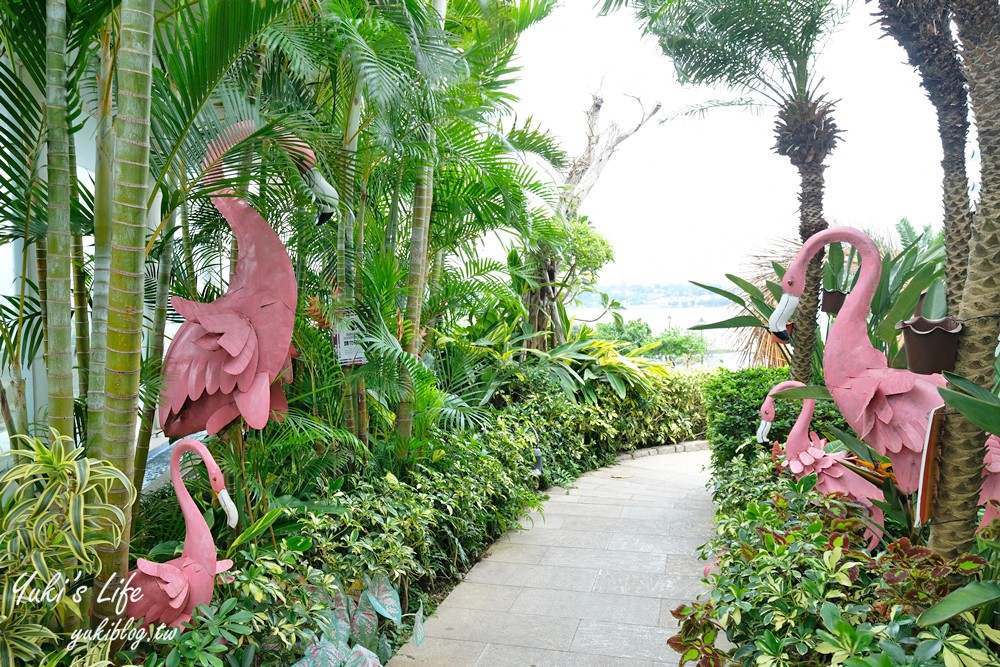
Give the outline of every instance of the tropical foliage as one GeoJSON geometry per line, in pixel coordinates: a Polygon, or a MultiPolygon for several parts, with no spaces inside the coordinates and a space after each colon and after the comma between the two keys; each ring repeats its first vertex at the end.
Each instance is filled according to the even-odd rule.
{"type": "Polygon", "coordinates": [[[163,562],[180,555],[186,527],[170,487],[140,495],[155,439],[164,352],[181,318],[171,297],[207,302],[224,295],[234,281],[240,246],[210,198],[223,186],[248,203],[273,227],[288,251],[298,286],[293,369],[285,418],[245,434],[241,424],[204,440],[223,471],[239,516],[237,532],[228,533],[203,466],[184,465],[183,473],[223,555],[233,560],[232,581],[219,584],[217,604],[199,608],[181,633],[121,649],[102,641],[66,648],[68,633],[116,622],[123,610],[102,596],[67,597],[3,612],[0,663],[194,665],[376,664],[388,660],[393,642],[417,633],[429,592],[468,569],[492,540],[538,503],[534,448],[541,448],[548,467],[540,482],[567,481],[619,450],[692,438],[704,430],[699,376],[678,374],[642,353],[574,327],[564,308],[594,287],[614,251],[583,215],[566,213],[561,188],[537,165],[565,168],[569,161],[556,141],[533,121],[513,115],[514,52],[520,35],[551,12],[551,0],[356,2],[172,2],[72,3],[51,0],[0,7],[0,113],[4,115],[0,243],[14,245],[19,278],[12,293],[0,295],[0,405],[16,464],[2,479],[5,606],[18,576],[37,569],[43,582],[62,572],[99,589],[133,567],[137,557],[163,562]],[[336,195],[315,196],[299,171],[304,157],[288,145],[309,146],[336,195]],[[531,299],[543,288],[559,306],[545,322],[533,319],[531,299]],[[364,349],[366,364],[344,366],[337,350],[350,337],[364,349]],[[496,258],[480,256],[484,240],[494,234],[506,245],[496,258]],[[236,139],[209,165],[203,159],[217,138],[236,139]],[[36,396],[26,378],[45,374],[49,397],[36,396]],[[539,259],[559,263],[558,275],[547,275],[539,259]]]}

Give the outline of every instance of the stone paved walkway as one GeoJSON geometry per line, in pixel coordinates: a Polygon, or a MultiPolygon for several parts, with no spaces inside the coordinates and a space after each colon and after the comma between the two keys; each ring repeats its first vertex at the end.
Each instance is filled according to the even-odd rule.
{"type": "Polygon", "coordinates": [[[527,530],[504,535],[426,621],[426,639],[419,648],[407,643],[390,663],[390,667],[432,666],[437,667],[590,667],[676,665],[678,657],[665,643],[678,626],[670,611],[705,589],[700,581],[705,563],[697,558],[697,547],[711,538],[712,502],[705,488],[709,451],[692,451],[636,457],[582,476],[572,490],[551,489],[543,515],[531,514],[527,530]]]}

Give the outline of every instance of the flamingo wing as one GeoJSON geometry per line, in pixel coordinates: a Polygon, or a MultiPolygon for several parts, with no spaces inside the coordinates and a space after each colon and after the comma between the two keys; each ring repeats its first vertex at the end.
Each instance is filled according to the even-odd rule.
{"type": "Polygon", "coordinates": [[[129,603],[127,610],[129,616],[135,619],[144,618],[146,623],[161,623],[172,624],[188,603],[190,592],[189,580],[182,570],[171,563],[157,563],[140,558],[137,562],[137,569],[133,574],[133,585],[143,593],[137,601],[129,603]]]}
{"type": "Polygon", "coordinates": [[[1000,501],[1000,437],[991,434],[986,443],[986,453],[984,457],[983,480],[981,486],[979,505],[986,505],[985,512],[980,524],[980,528],[987,527],[1000,513],[995,506],[987,502],[992,499],[1000,501]]]}
{"type": "Polygon", "coordinates": [[[171,304],[187,320],[167,352],[166,367],[161,414],[161,425],[169,435],[183,435],[204,428],[214,434],[243,414],[253,428],[262,428],[266,423],[269,412],[270,397],[268,375],[259,370],[260,346],[257,332],[250,319],[240,311],[255,306],[246,300],[222,298],[210,303],[201,303],[174,297],[171,304]]]}

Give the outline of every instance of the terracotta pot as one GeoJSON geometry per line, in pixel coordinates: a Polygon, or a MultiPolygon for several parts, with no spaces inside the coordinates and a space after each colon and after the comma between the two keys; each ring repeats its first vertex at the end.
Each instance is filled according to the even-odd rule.
{"type": "Polygon", "coordinates": [[[824,289],[822,293],[821,308],[823,312],[836,315],[839,312],[845,301],[847,293],[839,290],[830,290],[824,289]]]}
{"type": "Polygon", "coordinates": [[[954,317],[947,317],[939,319],[926,319],[922,314],[926,293],[921,296],[914,318],[896,324],[896,328],[903,331],[904,343],[908,370],[920,374],[931,374],[954,370],[956,362],[960,333],[963,327],[962,323],[954,317]]]}

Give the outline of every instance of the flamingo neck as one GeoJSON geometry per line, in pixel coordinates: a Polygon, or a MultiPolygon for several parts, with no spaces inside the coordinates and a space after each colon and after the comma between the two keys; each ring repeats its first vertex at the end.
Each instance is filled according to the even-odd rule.
{"type": "Polygon", "coordinates": [[[860,354],[868,356],[876,355],[882,358],[882,365],[886,364],[884,356],[872,346],[868,333],[867,321],[881,273],[882,261],[876,244],[863,232],[847,226],[825,230],[812,236],[804,243],[799,258],[811,259],[826,245],[836,242],[847,242],[857,250],[861,260],[858,279],[854,288],[847,297],[831,328],[824,355],[824,367],[827,373],[836,372],[836,364],[827,364],[827,359],[841,360],[860,354]]]}
{"type": "Polygon", "coordinates": [[[207,449],[197,441],[189,440],[182,440],[175,445],[171,455],[170,470],[172,483],[185,521],[186,533],[182,555],[201,561],[205,561],[206,552],[204,548],[206,544],[211,546],[211,555],[214,561],[215,551],[214,542],[209,528],[202,514],[193,500],[184,483],[180,469],[180,462],[184,453],[192,452],[199,456],[204,462],[207,449]]]}
{"type": "Polygon", "coordinates": [[[800,412],[788,436],[786,446],[786,454],[788,458],[792,458],[805,451],[810,447],[809,429],[815,409],[815,400],[811,399],[804,399],[802,405],[800,412]]]}

